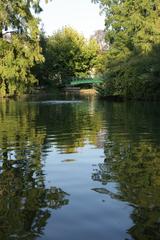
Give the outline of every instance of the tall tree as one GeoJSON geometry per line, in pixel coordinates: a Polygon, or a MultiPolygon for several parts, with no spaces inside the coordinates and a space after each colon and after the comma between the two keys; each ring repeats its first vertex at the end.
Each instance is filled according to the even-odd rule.
{"type": "Polygon", "coordinates": [[[75,30],[70,27],[65,27],[56,32],[51,36],[47,38],[42,33],[41,40],[41,46],[42,46],[45,59],[45,63],[38,66],[35,69],[37,77],[39,77],[39,69],[42,73],[40,77],[40,81],[45,82],[49,80],[51,82],[58,85],[65,82],[65,83],[72,77],[84,77],[90,74],[90,71],[96,66],[97,62],[97,57],[100,52],[100,48],[95,39],[88,41],[86,40],[83,35],[80,34],[75,30]]]}
{"type": "Polygon", "coordinates": [[[0,94],[3,95],[9,94],[10,95],[16,94],[27,91],[36,81],[35,77],[31,73],[31,69],[36,62],[43,61],[43,58],[41,54],[41,50],[39,46],[39,32],[38,25],[39,21],[32,12],[38,13],[42,10],[40,6],[40,0],[1,0],[0,3],[0,94]]]}
{"type": "Polygon", "coordinates": [[[134,97],[153,97],[155,94],[160,97],[160,71],[158,67],[160,60],[159,56],[160,50],[160,4],[158,0],[124,0],[126,1],[118,0],[93,0],[93,2],[99,2],[106,15],[105,26],[106,24],[106,38],[109,43],[109,49],[107,53],[106,80],[107,79],[106,83],[104,87],[106,89],[105,94],[116,95],[122,95],[134,97]]]}

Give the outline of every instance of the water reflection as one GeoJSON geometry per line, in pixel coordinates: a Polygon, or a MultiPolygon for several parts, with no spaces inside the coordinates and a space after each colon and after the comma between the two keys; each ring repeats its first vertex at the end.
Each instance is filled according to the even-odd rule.
{"type": "Polygon", "coordinates": [[[91,101],[57,102],[41,102],[1,101],[0,106],[0,239],[23,239],[27,240],[40,239],[51,240],[56,239],[82,239],[103,240],[107,238],[115,240],[127,239],[144,240],[158,240],[160,236],[160,130],[159,122],[160,116],[159,105],[152,103],[111,103],[91,101]],[[126,221],[123,226],[116,223],[126,211],[126,221]],[[56,209],[60,208],[65,205],[69,206],[58,211],[59,215],[54,214],[56,209]],[[101,196],[106,197],[107,201],[102,201],[101,196]],[[53,237],[53,225],[56,230],[53,237]],[[130,206],[129,212],[125,209],[130,206]],[[57,217],[55,222],[52,218],[57,217]],[[117,210],[113,208],[118,205],[117,210]],[[103,161],[103,151],[105,156],[103,161]]]}
{"type": "Polygon", "coordinates": [[[37,125],[46,126],[46,131],[47,137],[45,140],[44,148],[50,148],[52,144],[58,149],[60,153],[68,153],[68,154],[77,152],[77,148],[85,146],[86,142],[96,145],[100,142],[100,138],[97,134],[101,128],[102,112],[96,113],[94,101],[88,106],[87,102],[73,101],[67,101],[59,102],[62,104],[57,104],[57,101],[53,102],[49,104],[48,102],[44,103],[38,104],[39,112],[42,114],[38,114],[36,119],[37,125]]]}
{"type": "Polygon", "coordinates": [[[35,108],[31,107],[27,104],[16,103],[11,101],[1,102],[0,111],[0,165],[0,239],[6,240],[11,239],[24,239],[28,240],[35,239],[35,237],[41,235],[49,217],[50,217],[50,209],[56,209],[61,207],[69,202],[67,195],[62,189],[55,187],[47,188],[45,185],[45,177],[43,169],[42,152],[42,145],[44,144],[46,136],[46,132],[41,130],[36,130],[36,113],[35,108]]]}
{"type": "Polygon", "coordinates": [[[108,126],[108,134],[106,138],[105,149],[105,162],[99,164],[97,169],[93,172],[92,177],[93,181],[98,181],[102,183],[102,187],[91,189],[101,194],[106,194],[112,198],[118,200],[128,202],[133,208],[132,214],[130,216],[133,222],[133,227],[126,231],[131,235],[133,239],[143,240],[160,239],[160,158],[160,139],[159,112],[156,104],[141,104],[143,103],[135,104],[120,104],[108,104],[106,107],[106,115],[108,126]],[[109,183],[114,183],[116,187],[113,192],[108,189],[109,183]]]}

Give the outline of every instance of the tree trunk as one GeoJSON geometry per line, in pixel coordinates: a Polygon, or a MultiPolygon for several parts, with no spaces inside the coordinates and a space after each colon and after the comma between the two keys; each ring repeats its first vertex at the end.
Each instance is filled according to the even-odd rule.
{"type": "Polygon", "coordinates": [[[2,24],[0,24],[0,38],[3,38],[2,28],[2,24]]]}

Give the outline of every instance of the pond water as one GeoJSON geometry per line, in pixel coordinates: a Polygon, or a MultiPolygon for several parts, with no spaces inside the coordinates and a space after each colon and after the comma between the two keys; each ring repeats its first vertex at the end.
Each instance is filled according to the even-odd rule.
{"type": "Polygon", "coordinates": [[[0,102],[0,239],[5,240],[38,240],[99,240],[160,240],[160,112],[159,103],[152,103],[134,102],[124,103],[99,101],[94,98],[76,99],[75,97],[70,99],[53,100],[49,99],[23,101],[5,100],[0,102]]]}

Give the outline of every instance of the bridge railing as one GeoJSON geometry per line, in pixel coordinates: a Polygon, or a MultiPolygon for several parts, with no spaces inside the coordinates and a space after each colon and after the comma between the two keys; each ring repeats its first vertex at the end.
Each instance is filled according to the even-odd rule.
{"type": "Polygon", "coordinates": [[[102,83],[103,79],[102,81],[102,78],[101,78],[97,76],[98,77],[93,77],[79,78],[72,78],[72,79],[70,83],[71,86],[79,85],[84,84],[98,84],[102,83]]]}

